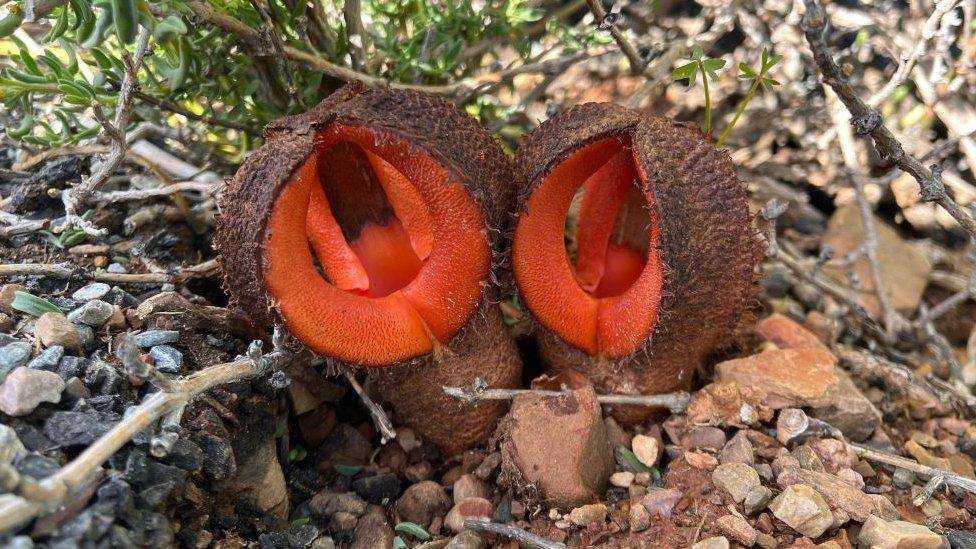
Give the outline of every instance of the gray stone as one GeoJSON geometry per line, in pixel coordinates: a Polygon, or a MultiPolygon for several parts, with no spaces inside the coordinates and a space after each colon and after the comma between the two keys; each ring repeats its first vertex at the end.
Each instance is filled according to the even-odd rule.
{"type": "Polygon", "coordinates": [[[761,485],[761,483],[758,473],[750,465],[743,463],[726,463],[718,466],[712,473],[712,480],[714,484],[728,493],[736,503],[741,503],[749,492],[754,488],[761,485]]]}
{"type": "Polygon", "coordinates": [[[174,348],[168,345],[156,345],[150,350],[149,354],[155,361],[155,368],[161,372],[172,374],[179,374],[183,361],[183,356],[181,352],[174,348]]]}
{"type": "Polygon", "coordinates": [[[170,343],[174,343],[178,341],[180,336],[180,332],[173,330],[147,330],[134,335],[134,341],[137,346],[147,348],[170,343]]]}
{"type": "Polygon", "coordinates": [[[696,543],[692,547],[692,549],[729,549],[730,545],[729,541],[725,537],[717,536],[704,539],[696,543]]]}
{"type": "Polygon", "coordinates": [[[892,482],[897,488],[904,489],[910,488],[916,481],[915,473],[907,469],[901,468],[896,468],[892,476],[892,482]]]}
{"type": "Polygon", "coordinates": [[[925,526],[905,521],[895,521],[887,522],[871,514],[865,522],[858,537],[859,547],[929,549],[940,549],[944,547],[944,539],[925,526]]]}
{"type": "Polygon", "coordinates": [[[54,372],[58,369],[58,364],[64,355],[65,349],[59,345],[54,345],[46,349],[28,363],[27,367],[31,369],[36,369],[54,372]]]}
{"type": "Polygon", "coordinates": [[[765,509],[772,496],[772,491],[768,488],[764,486],[759,486],[752,489],[746,496],[743,502],[744,510],[747,515],[755,515],[765,509]]]}
{"type": "Polygon", "coordinates": [[[72,299],[79,301],[89,301],[103,298],[110,290],[110,285],[100,282],[93,282],[79,289],[72,294],[72,299]]]}
{"type": "Polygon", "coordinates": [[[90,344],[95,340],[95,333],[93,328],[87,325],[83,324],[77,324],[76,328],[78,332],[80,340],[80,347],[86,347],[90,344]]]}
{"type": "Polygon", "coordinates": [[[0,411],[12,416],[21,416],[29,414],[42,402],[49,402],[56,403],[60,401],[62,392],[65,387],[64,381],[56,374],[42,370],[35,370],[24,367],[19,367],[9,374],[6,379],[0,387],[0,411]]]}
{"type": "Polygon", "coordinates": [[[105,271],[115,274],[123,274],[127,272],[124,266],[116,262],[112,262],[114,263],[109,264],[105,271]]]}
{"type": "Polygon", "coordinates": [[[445,546],[445,549],[481,549],[485,547],[485,542],[478,534],[471,530],[463,529],[445,546]]]}
{"type": "Polygon", "coordinates": [[[10,427],[0,422],[0,463],[12,463],[26,456],[28,452],[14,430],[10,427]]]}
{"type": "Polygon", "coordinates": [[[69,321],[78,324],[82,324],[94,327],[99,327],[112,316],[113,309],[110,304],[100,300],[91,300],[71,312],[67,315],[69,321]]]}
{"type": "Polygon", "coordinates": [[[30,358],[32,351],[32,346],[28,343],[20,341],[16,341],[0,348],[0,377],[4,373],[14,369],[27,363],[30,358]]]}
{"type": "Polygon", "coordinates": [[[113,427],[121,419],[117,414],[92,410],[82,411],[57,411],[47,421],[44,426],[44,434],[60,446],[89,445],[113,427]]]}

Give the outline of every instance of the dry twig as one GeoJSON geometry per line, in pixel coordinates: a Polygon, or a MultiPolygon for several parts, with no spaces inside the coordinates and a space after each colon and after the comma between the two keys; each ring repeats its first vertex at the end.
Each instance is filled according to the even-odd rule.
{"type": "MultiPolygon", "coordinates": [[[[469,403],[485,400],[511,400],[522,395],[533,395],[543,397],[557,397],[571,394],[571,391],[564,391],[529,389],[490,389],[479,377],[470,387],[458,387],[442,386],[444,393],[469,403]]],[[[690,399],[690,394],[683,391],[673,393],[654,395],[598,394],[597,401],[604,405],[630,405],[661,408],[667,408],[673,413],[683,413],[690,399]]]]}
{"type": "Polygon", "coordinates": [[[384,444],[388,441],[396,438],[396,432],[391,421],[383,408],[370,397],[356,379],[354,374],[349,368],[342,366],[340,369],[344,376],[353,388],[363,403],[367,408],[381,436],[381,443],[384,444]]]}
{"type": "Polygon", "coordinates": [[[551,541],[514,526],[490,522],[482,519],[466,519],[463,523],[464,528],[480,532],[484,532],[504,536],[516,541],[520,544],[535,549],[566,549],[566,544],[551,541]]]}
{"type": "Polygon", "coordinates": [[[180,284],[190,279],[214,276],[218,276],[218,267],[215,260],[209,260],[202,263],[182,269],[176,273],[113,273],[102,271],[89,272],[68,263],[54,264],[6,264],[0,265],[0,277],[25,276],[48,276],[56,278],[90,280],[98,282],[115,283],[130,283],[139,284],[152,283],[163,284],[167,283],[180,284]]]}
{"type": "Polygon", "coordinates": [[[214,365],[185,377],[177,379],[166,385],[169,390],[160,390],[150,395],[127,414],[122,420],[70,462],[53,474],[27,487],[26,494],[0,496],[0,533],[9,533],[35,517],[55,510],[73,494],[86,485],[92,476],[102,464],[140,432],[150,427],[158,420],[184,408],[192,399],[219,385],[260,375],[279,368],[290,356],[284,351],[276,350],[266,355],[261,354],[261,341],[255,341],[250,346],[247,357],[243,357],[231,362],[214,365]]]}

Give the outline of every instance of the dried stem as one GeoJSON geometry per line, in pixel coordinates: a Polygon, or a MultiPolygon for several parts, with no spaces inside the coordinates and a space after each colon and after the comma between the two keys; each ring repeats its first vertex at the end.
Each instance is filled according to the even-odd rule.
{"type": "Polygon", "coordinates": [[[600,0],[585,0],[594,16],[597,24],[601,29],[608,28],[612,36],[625,56],[627,58],[633,75],[641,74],[644,71],[645,63],[634,44],[628,39],[624,33],[616,24],[615,20],[619,18],[619,14],[607,14],[602,5],[600,0]]]}
{"type": "Polygon", "coordinates": [[[185,268],[174,274],[162,273],[111,273],[102,271],[88,272],[67,263],[57,264],[0,264],[0,277],[25,276],[48,276],[56,278],[90,280],[98,282],[115,283],[155,283],[162,284],[167,283],[180,284],[190,279],[213,276],[217,275],[218,267],[215,260],[209,260],[200,264],[185,268]]]}
{"type": "Polygon", "coordinates": [[[851,121],[857,134],[870,135],[881,158],[892,162],[918,182],[923,200],[937,203],[950,214],[971,237],[976,237],[976,221],[968,214],[950,197],[941,178],[940,170],[927,168],[916,158],[906,153],[902,145],[885,125],[880,113],[866,104],[857,94],[830,53],[825,38],[828,21],[826,12],[818,0],[805,0],[806,12],[802,20],[802,27],[824,82],[834,90],[852,116],[851,121]]]}
{"type": "MultiPolygon", "coordinates": [[[[476,380],[470,387],[458,387],[442,386],[444,393],[469,403],[485,400],[511,400],[522,395],[533,395],[543,397],[557,397],[572,394],[568,391],[564,391],[529,389],[493,389],[485,387],[476,380]]],[[[597,394],[597,401],[604,405],[632,405],[648,407],[668,408],[672,413],[683,413],[690,399],[690,393],[681,391],[673,393],[652,395],[597,394]]]]}
{"type": "Polygon", "coordinates": [[[99,108],[94,108],[94,113],[109,137],[111,145],[108,154],[90,177],[82,179],[81,183],[72,189],[63,191],[62,198],[66,212],[65,228],[76,227],[93,236],[103,236],[108,231],[96,228],[89,222],[78,215],[80,208],[89,202],[98,187],[102,185],[119,166],[125,157],[127,146],[125,135],[131,112],[131,101],[138,84],[138,72],[148,48],[150,33],[149,28],[141,27],[137,40],[135,53],[132,57],[124,49],[122,55],[125,68],[122,84],[117,98],[114,118],[111,122],[106,119],[99,108]]]}
{"type": "Polygon", "coordinates": [[[541,537],[514,526],[490,522],[482,519],[466,519],[463,523],[463,527],[478,532],[484,532],[504,536],[516,541],[520,544],[535,549],[566,549],[566,545],[562,543],[552,541],[541,537]]]}
{"type": "Polygon", "coordinates": [[[65,466],[37,483],[32,492],[49,496],[45,500],[31,499],[21,496],[10,496],[0,499],[0,533],[8,533],[21,526],[36,516],[55,510],[74,493],[84,486],[101,465],[140,432],[154,424],[157,420],[182,408],[195,397],[219,385],[260,375],[277,368],[289,355],[282,351],[277,350],[267,355],[260,355],[261,341],[256,341],[252,343],[250,356],[226,363],[214,365],[185,377],[173,381],[173,391],[159,391],[148,396],[118,423],[65,466]]]}
{"type": "Polygon", "coordinates": [[[377,428],[381,435],[381,442],[384,444],[388,441],[396,438],[396,432],[391,421],[383,408],[368,395],[355,377],[354,373],[349,368],[342,366],[340,369],[363,403],[367,408],[377,428]]]}

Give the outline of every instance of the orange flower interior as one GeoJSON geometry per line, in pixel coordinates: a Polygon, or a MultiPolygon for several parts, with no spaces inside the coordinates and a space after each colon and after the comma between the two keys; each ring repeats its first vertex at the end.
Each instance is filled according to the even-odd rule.
{"type": "Polygon", "coordinates": [[[320,131],[314,151],[281,190],[268,221],[265,245],[265,283],[288,330],[316,353],[348,362],[376,366],[392,364],[432,352],[449,341],[463,327],[480,302],[491,259],[482,212],[461,183],[430,155],[411,149],[404,141],[363,127],[334,124],[320,131]]]}
{"type": "Polygon", "coordinates": [[[629,137],[620,136],[594,142],[573,153],[557,165],[535,187],[517,224],[512,251],[512,264],[517,286],[527,306],[542,324],[566,342],[595,356],[618,357],[630,354],[649,337],[657,317],[663,280],[658,246],[659,232],[656,204],[646,176],[634,155],[629,137]],[[571,210],[575,213],[575,223],[566,224],[571,210]]]}

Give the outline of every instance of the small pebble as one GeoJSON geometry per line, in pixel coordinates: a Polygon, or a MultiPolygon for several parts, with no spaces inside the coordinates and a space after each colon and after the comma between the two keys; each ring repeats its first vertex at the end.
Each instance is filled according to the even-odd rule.
{"type": "Polygon", "coordinates": [[[95,340],[95,336],[94,329],[86,324],[77,324],[76,329],[79,335],[80,341],[80,346],[85,347],[95,340]]]}
{"type": "Polygon", "coordinates": [[[17,341],[0,348],[0,375],[11,370],[27,363],[31,356],[32,348],[30,344],[25,342],[17,341]]]}
{"type": "Polygon", "coordinates": [[[79,301],[89,301],[103,298],[109,291],[110,287],[108,284],[100,282],[93,282],[79,289],[72,294],[72,299],[79,301]]]}
{"type": "Polygon", "coordinates": [[[27,368],[51,371],[56,371],[59,362],[64,355],[65,351],[64,347],[58,345],[54,345],[44,350],[36,357],[27,363],[27,368]]]}
{"type": "Polygon", "coordinates": [[[178,341],[180,336],[180,332],[173,330],[146,330],[134,336],[135,344],[140,347],[147,348],[170,343],[174,343],[178,341]]]}
{"type": "Polygon", "coordinates": [[[610,478],[610,483],[614,486],[626,488],[633,484],[635,477],[634,473],[627,471],[620,471],[612,474],[610,478]]]}
{"type": "Polygon", "coordinates": [[[72,311],[67,316],[69,321],[95,327],[101,326],[112,314],[113,309],[110,304],[100,300],[92,300],[72,311]]]}
{"type": "Polygon", "coordinates": [[[601,503],[585,505],[575,508],[570,512],[569,517],[571,522],[579,526],[587,526],[591,524],[603,523],[606,519],[607,515],[607,506],[601,503]]]}
{"type": "Polygon", "coordinates": [[[20,367],[9,374],[4,382],[0,387],[0,411],[12,416],[21,416],[29,414],[42,402],[49,402],[56,403],[60,401],[62,392],[65,387],[65,383],[56,373],[20,367]]]}
{"type": "Polygon", "coordinates": [[[150,350],[149,354],[155,361],[155,368],[161,372],[172,374],[179,374],[183,361],[183,356],[181,352],[174,348],[168,345],[156,345],[150,350]]]}
{"type": "Polygon", "coordinates": [[[654,467],[660,456],[660,442],[655,438],[639,434],[634,436],[632,443],[632,451],[640,462],[649,467],[654,467]]]}
{"type": "Polygon", "coordinates": [[[896,468],[892,476],[892,482],[897,488],[904,489],[910,488],[915,482],[916,478],[913,472],[903,468],[896,468]]]}
{"type": "Polygon", "coordinates": [[[17,461],[26,456],[28,452],[14,430],[8,426],[0,423],[0,463],[10,463],[17,461]]]}
{"type": "Polygon", "coordinates": [[[123,274],[127,272],[124,266],[116,262],[112,262],[114,263],[109,264],[105,271],[115,274],[123,274]]]}
{"type": "Polygon", "coordinates": [[[58,346],[73,348],[78,348],[81,344],[81,336],[76,325],[71,322],[61,313],[45,313],[39,317],[34,326],[34,334],[41,342],[45,347],[58,346]]]}

